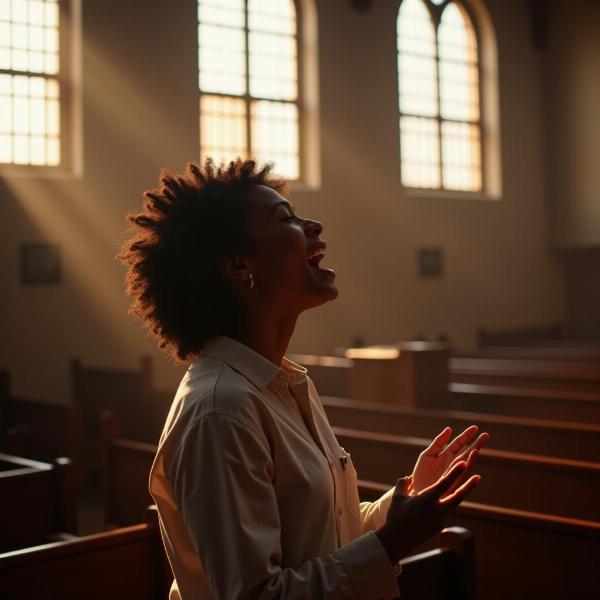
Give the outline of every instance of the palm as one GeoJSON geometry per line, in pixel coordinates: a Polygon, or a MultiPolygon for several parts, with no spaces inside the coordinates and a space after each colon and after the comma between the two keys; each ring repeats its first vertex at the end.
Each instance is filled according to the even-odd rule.
{"type": "Polygon", "coordinates": [[[472,425],[466,429],[449,444],[452,431],[450,427],[445,428],[420,455],[415,465],[412,475],[411,492],[418,493],[437,482],[448,470],[454,464],[462,460],[466,460],[472,450],[480,450],[489,436],[486,432],[477,436],[478,426],[472,425]]]}

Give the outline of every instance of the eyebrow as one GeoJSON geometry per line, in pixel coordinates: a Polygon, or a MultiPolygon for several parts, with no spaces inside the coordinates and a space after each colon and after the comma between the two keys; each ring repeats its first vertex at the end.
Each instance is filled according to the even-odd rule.
{"type": "Polygon", "coordinates": [[[284,205],[291,211],[289,212],[295,213],[295,207],[288,202],[286,201],[278,201],[271,207],[270,212],[270,216],[274,213],[275,209],[280,205],[284,205]]]}

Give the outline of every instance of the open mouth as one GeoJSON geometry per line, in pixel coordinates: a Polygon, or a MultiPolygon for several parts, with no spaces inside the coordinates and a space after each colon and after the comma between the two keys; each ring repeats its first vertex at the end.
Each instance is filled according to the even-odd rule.
{"type": "Polygon", "coordinates": [[[325,256],[325,250],[326,246],[324,242],[317,247],[308,254],[307,261],[310,266],[320,275],[335,276],[335,270],[323,268],[319,265],[325,256]]]}
{"type": "Polygon", "coordinates": [[[316,268],[319,268],[319,264],[324,257],[326,253],[322,252],[319,254],[317,254],[308,259],[308,263],[312,266],[316,268]]]}

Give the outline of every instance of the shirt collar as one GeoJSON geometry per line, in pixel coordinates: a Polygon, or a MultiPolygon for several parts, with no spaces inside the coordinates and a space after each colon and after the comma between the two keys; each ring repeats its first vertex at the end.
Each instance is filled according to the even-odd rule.
{"type": "Polygon", "coordinates": [[[291,376],[306,376],[307,369],[284,356],[280,367],[246,345],[228,336],[219,335],[209,339],[202,350],[200,355],[207,355],[221,360],[243,375],[257,387],[262,390],[268,386],[277,376],[284,378],[291,376]]]}

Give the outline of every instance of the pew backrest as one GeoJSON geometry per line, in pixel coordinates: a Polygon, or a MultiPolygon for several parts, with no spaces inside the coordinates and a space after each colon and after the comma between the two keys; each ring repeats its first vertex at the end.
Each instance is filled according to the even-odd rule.
{"type": "MultiPolygon", "coordinates": [[[[504,600],[508,598],[543,598],[549,600],[562,600],[566,598],[594,598],[600,588],[600,570],[596,567],[600,553],[600,523],[566,518],[464,501],[458,508],[446,517],[445,526],[465,526],[473,535],[475,556],[477,597],[487,600],[504,600]]],[[[390,485],[369,481],[359,480],[359,494],[362,501],[374,501],[389,489],[390,485]]],[[[425,548],[434,546],[430,541],[425,548]]]]}
{"type": "Polygon", "coordinates": [[[163,549],[156,517],[151,517],[148,521],[133,526],[92,535],[69,541],[53,543],[12,552],[0,554],[0,597],[7,600],[26,598],[42,598],[50,600],[163,600],[167,598],[172,578],[163,549]]]}
{"type": "Polygon", "coordinates": [[[451,426],[456,435],[472,424],[478,424],[480,431],[487,431],[491,437],[486,447],[529,454],[555,456],[593,462],[600,462],[600,425],[585,423],[568,423],[545,419],[522,418],[505,415],[459,411],[413,408],[395,405],[353,401],[345,398],[321,397],[322,403],[331,424],[335,426],[398,435],[411,435],[432,440],[445,426],[451,426]]]}
{"type": "MultiPolygon", "coordinates": [[[[482,479],[472,494],[473,500],[484,503],[587,520],[600,520],[600,464],[589,462],[496,450],[484,448],[477,459],[475,471],[482,474],[482,479]]],[[[426,439],[385,434],[334,427],[334,432],[339,442],[351,455],[352,461],[360,477],[393,484],[399,476],[411,472],[418,456],[431,441],[426,439]]]]}
{"type": "Polygon", "coordinates": [[[76,507],[70,460],[65,458],[56,459],[53,464],[49,464],[4,454],[0,454],[0,552],[45,543],[54,534],[65,532],[75,534],[77,530],[76,507]]]}
{"type": "Polygon", "coordinates": [[[600,366],[598,361],[590,360],[569,361],[503,358],[468,358],[454,357],[449,360],[450,382],[507,385],[526,387],[542,387],[552,389],[562,389],[595,392],[600,392],[600,366]]]}

